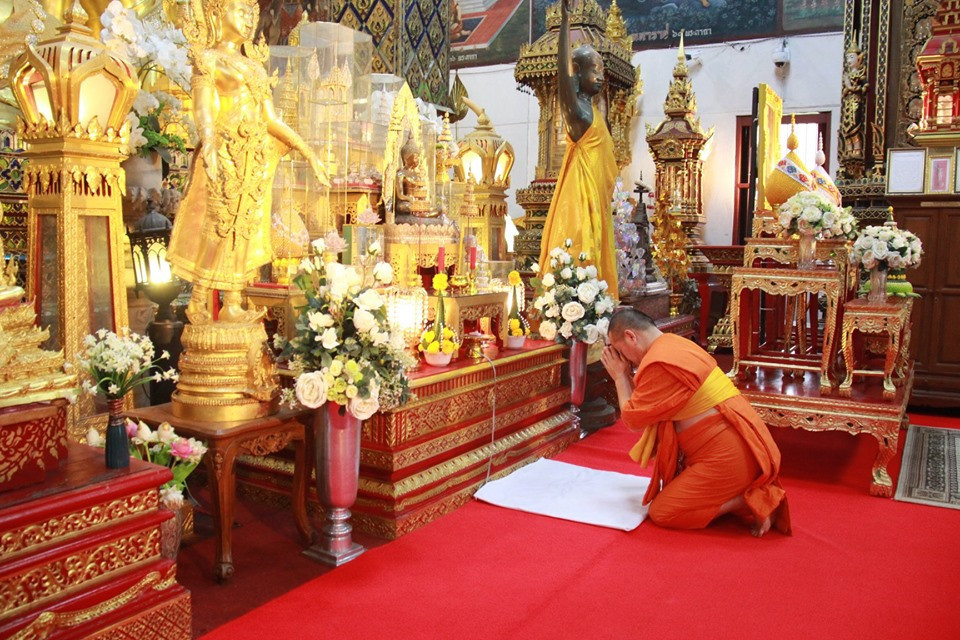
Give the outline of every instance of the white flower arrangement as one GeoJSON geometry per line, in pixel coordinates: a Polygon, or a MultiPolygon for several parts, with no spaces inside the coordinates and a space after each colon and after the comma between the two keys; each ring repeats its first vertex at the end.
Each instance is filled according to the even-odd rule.
{"type": "Polygon", "coordinates": [[[892,226],[869,226],[863,229],[853,246],[850,260],[855,264],[862,264],[864,268],[871,270],[877,267],[881,270],[910,268],[919,266],[923,252],[921,240],[912,232],[892,226]]]}
{"type": "Polygon", "coordinates": [[[598,279],[596,266],[585,264],[590,256],[581,253],[579,257],[580,266],[574,266],[572,257],[567,251],[572,245],[572,240],[567,239],[564,248],[557,247],[550,251],[549,270],[538,280],[530,281],[541,293],[532,304],[541,321],[539,332],[542,338],[562,342],[578,340],[592,345],[605,334],[616,303],[606,292],[608,287],[607,282],[598,279]]]}
{"type": "MultiPolygon", "coordinates": [[[[109,52],[129,62],[137,71],[142,85],[150,72],[162,73],[189,95],[192,70],[187,53],[187,43],[182,31],[164,20],[157,14],[143,21],[132,9],[127,8],[118,0],[111,0],[101,17],[101,40],[109,52]]],[[[175,148],[184,153],[186,140],[167,132],[167,125],[174,123],[181,125],[193,137],[193,126],[189,117],[185,117],[180,101],[166,92],[141,90],[136,97],[132,112],[125,117],[132,127],[126,151],[130,155],[157,149],[167,162],[171,161],[169,150],[175,148]]]]}
{"type": "Polygon", "coordinates": [[[159,357],[155,358],[154,346],[148,337],[139,335],[124,327],[119,334],[103,329],[98,330],[95,335],[88,335],[84,340],[84,351],[77,355],[77,366],[89,376],[82,383],[83,389],[92,395],[103,394],[109,399],[119,399],[136,387],[151,381],[171,380],[176,381],[180,378],[174,369],[162,370],[159,361],[169,359],[169,355],[165,350],[159,357]]]}
{"type": "Polygon", "coordinates": [[[852,215],[849,208],[841,209],[817,192],[803,191],[794,195],[779,207],[778,221],[781,227],[790,233],[818,234],[823,238],[854,237],[856,233],[856,220],[852,215]]]}
{"type": "MultiPolygon", "coordinates": [[[[392,282],[392,269],[374,264],[370,275],[334,261],[323,262],[325,247],[321,240],[313,244],[315,255],[302,261],[294,282],[304,293],[307,301],[296,323],[297,336],[284,344],[284,353],[290,357],[296,380],[293,392],[287,392],[285,400],[292,404],[295,400],[307,408],[318,408],[330,401],[340,405],[362,421],[380,410],[388,410],[406,401],[410,396],[409,383],[404,370],[413,363],[405,352],[402,333],[391,331],[387,318],[384,297],[373,287],[386,286],[392,282]]],[[[368,249],[368,258],[376,259],[379,247],[368,249]]]]}

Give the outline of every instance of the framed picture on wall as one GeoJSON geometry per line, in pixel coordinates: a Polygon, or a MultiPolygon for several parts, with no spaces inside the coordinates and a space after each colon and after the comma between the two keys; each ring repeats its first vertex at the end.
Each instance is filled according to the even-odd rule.
{"type": "Polygon", "coordinates": [[[927,160],[926,183],[925,193],[936,194],[952,193],[954,184],[954,155],[934,155],[930,154],[927,160]]]}
{"type": "Polygon", "coordinates": [[[960,194],[960,171],[957,171],[958,163],[960,160],[960,148],[955,150],[954,161],[954,193],[960,194]]]}
{"type": "Polygon", "coordinates": [[[925,185],[926,157],[926,149],[904,148],[906,149],[889,149],[887,163],[887,194],[923,194],[925,185]]]}

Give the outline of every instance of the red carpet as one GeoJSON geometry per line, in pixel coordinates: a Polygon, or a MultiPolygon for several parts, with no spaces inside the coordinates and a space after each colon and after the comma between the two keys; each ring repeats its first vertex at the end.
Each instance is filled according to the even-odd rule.
{"type": "MultiPolygon", "coordinates": [[[[784,456],[783,482],[789,497],[795,535],[789,538],[774,532],[757,541],[737,520],[724,520],[699,533],[662,530],[648,521],[630,534],[506,510],[476,501],[399,540],[374,548],[352,563],[325,574],[203,636],[210,639],[265,638],[638,638],[647,636],[733,638],[956,638],[960,627],[960,556],[953,546],[960,521],[960,512],[871,497],[866,492],[876,444],[870,436],[774,430],[784,456]]],[[[618,471],[638,471],[624,454],[636,437],[618,425],[582,440],[558,458],[568,462],[618,471]]],[[[194,609],[211,606],[195,590],[194,609]]],[[[899,470],[899,456],[890,463],[890,470],[899,470]]]]}

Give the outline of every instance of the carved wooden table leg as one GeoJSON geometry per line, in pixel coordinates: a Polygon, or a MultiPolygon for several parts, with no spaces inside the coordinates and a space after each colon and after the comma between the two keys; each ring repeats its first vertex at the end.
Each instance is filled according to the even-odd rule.
{"type": "Polygon", "coordinates": [[[889,432],[875,434],[878,440],[879,451],[872,470],[873,480],[870,487],[871,496],[892,497],[893,493],[892,481],[887,470],[887,465],[897,450],[899,434],[899,425],[894,425],[889,432]]]}
{"type": "Polygon", "coordinates": [[[296,525],[302,541],[305,546],[311,545],[316,534],[309,520],[307,513],[307,489],[311,474],[312,465],[308,456],[311,448],[308,444],[306,439],[298,439],[293,442],[295,457],[295,465],[291,499],[296,525]]]}
{"type": "Polygon", "coordinates": [[[841,345],[846,372],[845,378],[839,388],[839,392],[841,396],[848,397],[851,395],[851,391],[854,373],[853,338],[854,327],[848,325],[843,328],[842,341],[841,345]]]}
{"type": "Polygon", "coordinates": [[[211,491],[213,504],[216,547],[214,569],[216,579],[221,583],[231,578],[234,572],[232,557],[232,530],[235,508],[235,483],[234,466],[237,450],[236,441],[213,441],[212,449],[205,458],[210,472],[211,491]]]}
{"type": "Polygon", "coordinates": [[[899,357],[900,349],[900,340],[902,327],[894,325],[892,321],[889,330],[889,339],[885,357],[883,385],[884,389],[883,394],[884,399],[891,400],[896,396],[896,388],[892,380],[893,371],[899,357]]]}

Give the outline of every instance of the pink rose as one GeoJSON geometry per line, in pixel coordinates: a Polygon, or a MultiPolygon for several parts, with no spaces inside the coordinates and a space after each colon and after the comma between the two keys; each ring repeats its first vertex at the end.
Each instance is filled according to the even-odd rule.
{"type": "Polygon", "coordinates": [[[170,446],[171,448],[171,453],[173,457],[185,460],[189,458],[193,455],[193,448],[190,441],[184,438],[180,438],[172,442],[170,446]]]}

